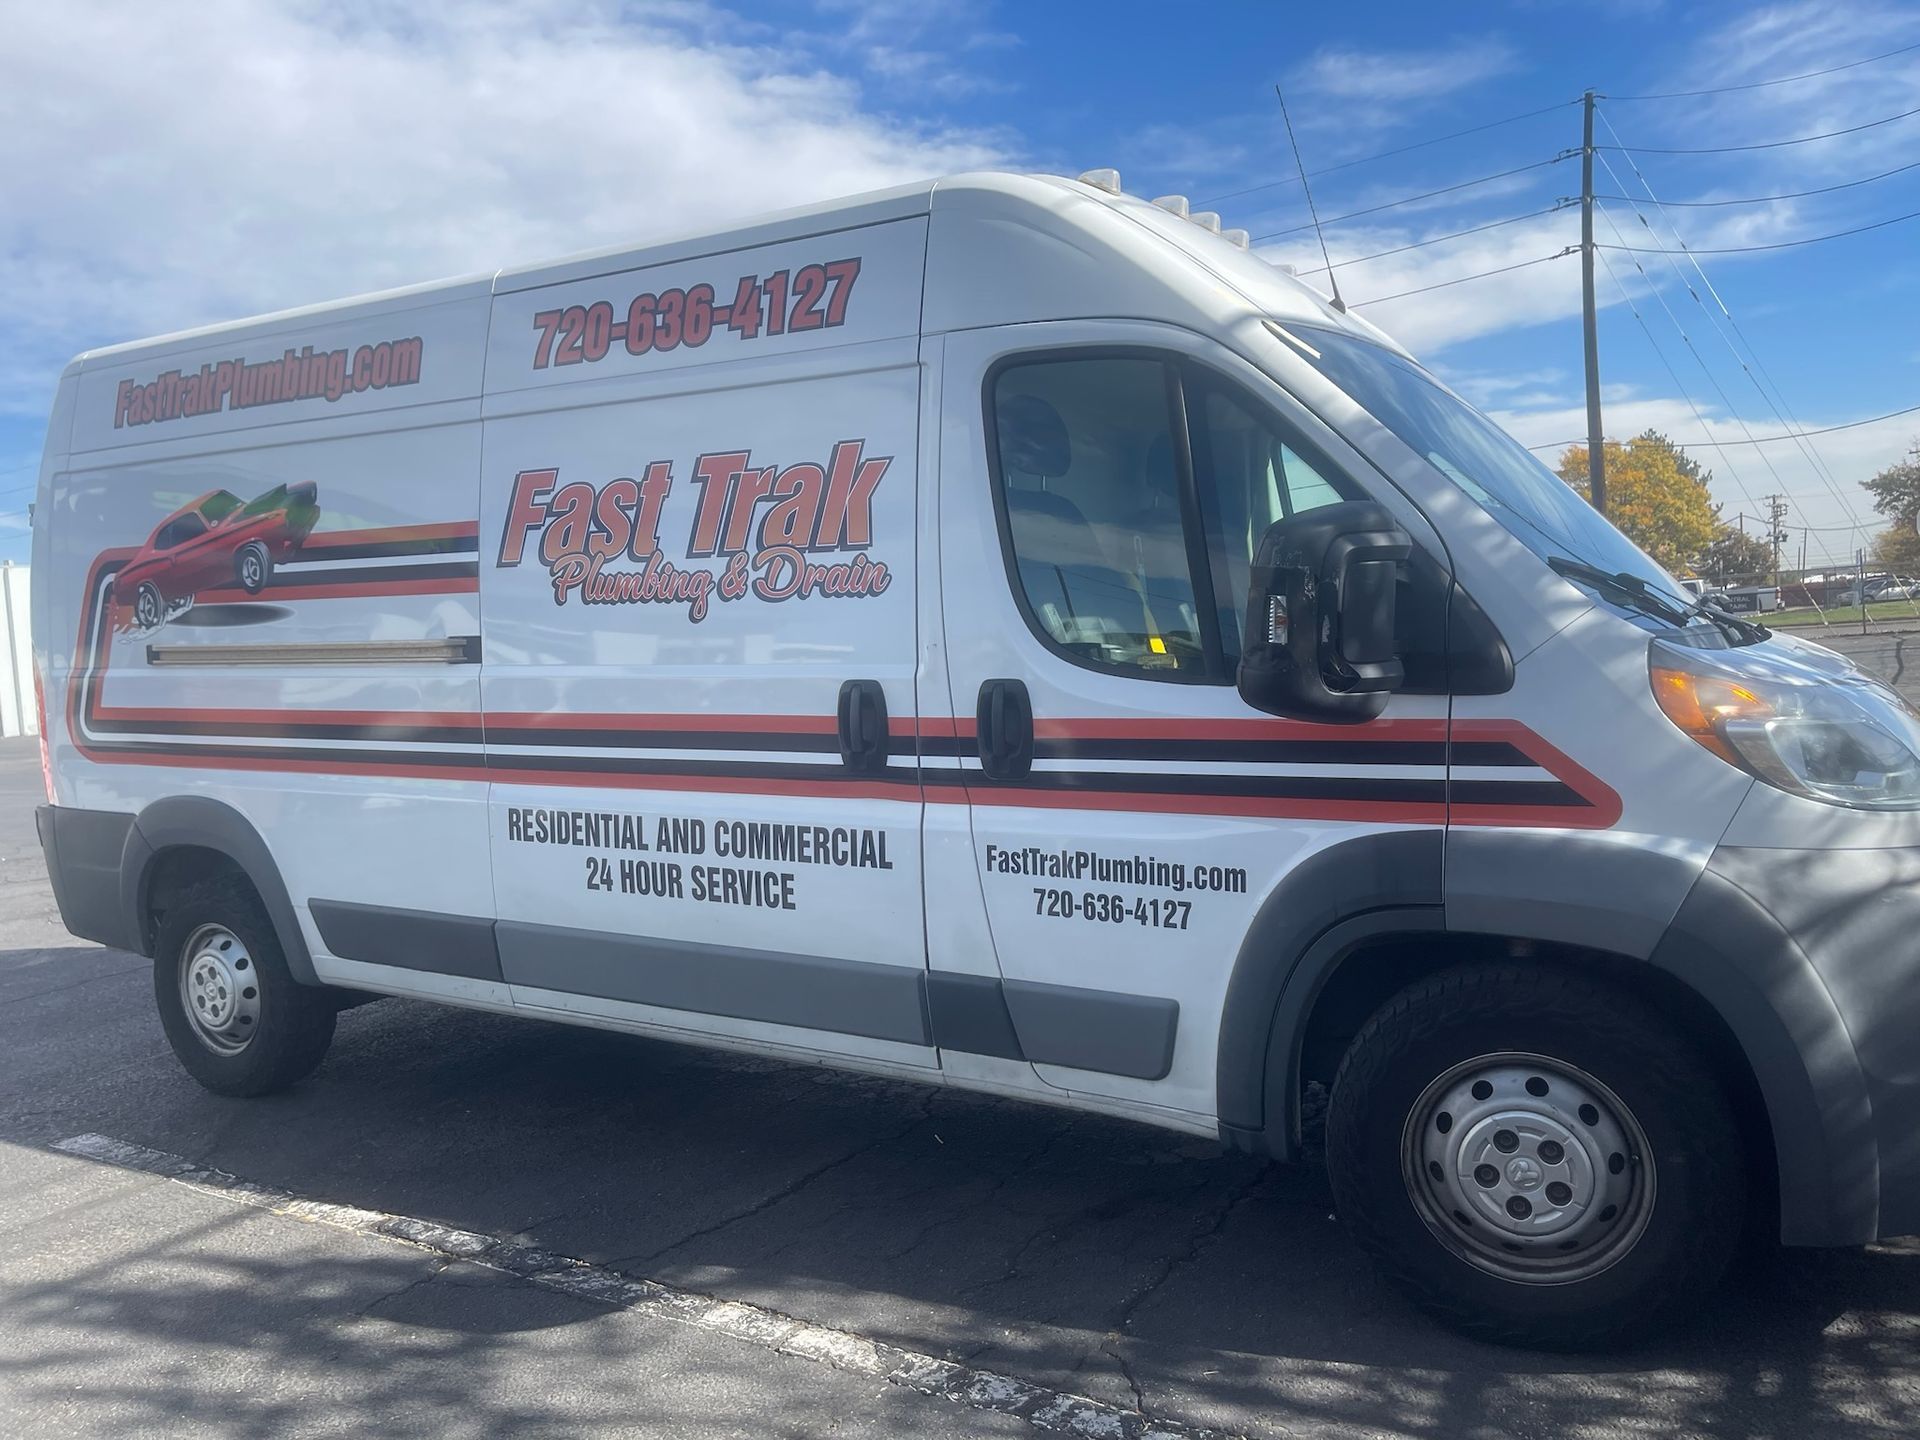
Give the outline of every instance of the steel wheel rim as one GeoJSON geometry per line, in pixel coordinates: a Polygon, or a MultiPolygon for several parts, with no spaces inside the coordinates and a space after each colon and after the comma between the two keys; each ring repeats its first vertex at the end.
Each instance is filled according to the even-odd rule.
{"type": "Polygon", "coordinates": [[[1658,1182],[1654,1156],[1641,1126],[1626,1105],[1603,1083],[1569,1063],[1526,1052],[1499,1052],[1455,1064],[1427,1086],[1409,1114],[1401,1146],[1402,1178],[1415,1209],[1439,1241],[1456,1257],[1484,1272],[1515,1283],[1554,1286],[1591,1278],[1619,1262],[1637,1243],[1651,1219],[1658,1182]]]}
{"type": "Polygon", "coordinates": [[[261,1009],[258,971],[243,941],[223,925],[209,924],[196,929],[183,949],[177,973],[182,1008],[197,1039],[216,1055],[237,1055],[250,1044],[259,1026],[261,1009]]]}
{"type": "Polygon", "coordinates": [[[240,578],[243,586],[250,591],[257,591],[263,583],[263,569],[261,557],[257,550],[250,547],[242,552],[240,564],[240,578]]]}
{"type": "Polygon", "coordinates": [[[156,590],[149,585],[143,587],[136,593],[135,615],[136,621],[144,628],[151,628],[159,623],[164,614],[164,605],[156,590]]]}

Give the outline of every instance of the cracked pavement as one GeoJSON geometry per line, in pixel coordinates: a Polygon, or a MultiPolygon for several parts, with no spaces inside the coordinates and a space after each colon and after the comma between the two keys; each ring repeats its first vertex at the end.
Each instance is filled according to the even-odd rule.
{"type": "Polygon", "coordinates": [[[123,1174],[40,1148],[83,1131],[115,1136],[307,1196],[476,1230],[1183,1423],[1266,1437],[1739,1436],[1887,1440],[1920,1432],[1920,1244],[1777,1256],[1753,1267],[1691,1329],[1624,1356],[1569,1358],[1506,1352],[1453,1337],[1409,1311],[1343,1237],[1317,1169],[1272,1167],[1201,1141],[1089,1116],[527,1020],[387,1000],[345,1013],[328,1063],[292,1092],[252,1102],[208,1096],[179,1071],[159,1032],[145,962],[67,938],[54,915],[31,825],[39,781],[32,745],[0,741],[0,1433],[809,1434],[1036,1434],[1019,1421],[966,1409],[718,1337],[664,1329],[477,1267],[230,1206],[152,1177],[123,1174]]]}

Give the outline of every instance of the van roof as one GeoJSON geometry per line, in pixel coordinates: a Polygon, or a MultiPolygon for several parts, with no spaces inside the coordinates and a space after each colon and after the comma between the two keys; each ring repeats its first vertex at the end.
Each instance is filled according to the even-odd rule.
{"type": "Polygon", "coordinates": [[[1364,320],[1334,308],[1321,292],[1205,228],[1141,199],[1059,176],[979,170],[788,209],[637,244],[614,245],[569,256],[332,300],[87,350],[74,357],[64,372],[70,375],[98,360],[159,352],[219,336],[277,328],[291,322],[493,294],[502,294],[942,212],[1019,210],[1022,226],[1070,242],[1075,233],[1131,221],[1164,242],[1145,249],[1163,255],[1169,245],[1274,318],[1347,330],[1399,350],[1399,346],[1364,320]]]}

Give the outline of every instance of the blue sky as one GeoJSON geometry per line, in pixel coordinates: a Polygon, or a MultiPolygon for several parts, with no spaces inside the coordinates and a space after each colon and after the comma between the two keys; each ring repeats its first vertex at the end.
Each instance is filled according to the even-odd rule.
{"type": "MultiPolygon", "coordinates": [[[[25,559],[24,519],[54,380],[65,358],[86,347],[445,274],[477,271],[980,164],[1064,172],[1115,165],[1133,192],[1210,200],[1279,264],[1320,265],[1271,87],[1283,82],[1324,218],[1386,206],[1327,228],[1336,262],[1476,229],[1476,233],[1341,267],[1344,294],[1531,445],[1582,434],[1578,259],[1545,259],[1577,239],[1578,160],[1580,91],[1600,90],[1604,146],[1600,177],[1602,242],[1699,249],[1776,245],[1920,211],[1920,168],[1825,194],[1771,203],[1658,207],[1649,200],[1741,200],[1856,181],[1920,160],[1920,117],[1869,124],[1920,104],[1920,49],[1808,81],[1758,84],[1920,43],[1920,6],[1900,2],[1685,7],[1648,0],[1339,6],[994,3],[990,0],[819,0],[812,4],[420,1],[396,22],[383,6],[347,2],[312,16],[248,0],[206,0],[187,11],[76,2],[12,13],[0,88],[0,557],[25,559]],[[1382,297],[1529,260],[1509,273],[1371,305],[1382,297]],[[1405,197],[1518,168],[1519,173],[1408,205],[1405,197]],[[1548,112],[1428,145],[1436,136],[1543,108],[1548,112]],[[1756,87],[1681,99],[1626,98],[1734,86],[1756,87]],[[1694,156],[1644,151],[1761,145],[1694,156]],[[1808,145],[1771,143],[1865,125],[1808,145]]],[[[1794,443],[1747,447],[1732,442],[1804,427],[1836,426],[1920,404],[1920,219],[1815,245],[1688,259],[1611,251],[1599,278],[1607,430],[1623,437],[1647,426],[1732,447],[1701,450],[1728,518],[1784,491],[1813,558],[1845,556],[1876,524],[1857,482],[1901,457],[1920,430],[1920,413],[1794,443]]]]}

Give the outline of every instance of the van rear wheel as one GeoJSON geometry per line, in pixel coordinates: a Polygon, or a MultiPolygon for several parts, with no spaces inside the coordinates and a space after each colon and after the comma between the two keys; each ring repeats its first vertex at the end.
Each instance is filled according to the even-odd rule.
{"type": "Polygon", "coordinates": [[[1447,1324],[1484,1340],[1549,1349],[1603,1349],[1649,1334],[1697,1306],[1719,1283],[1742,1238],[1745,1216],[1743,1157],[1736,1121],[1721,1084],[1698,1052],[1649,1005],[1584,976],[1541,966],[1487,965],[1449,971],[1407,988],[1375,1014],[1352,1043],[1335,1080],[1329,1106],[1327,1156],[1339,1214],[1356,1240],[1414,1301],[1447,1324]]]}
{"type": "Polygon", "coordinates": [[[231,878],[205,882],[184,891],[163,915],[154,945],[155,996],[166,1037],[180,1063],[203,1087],[224,1096],[258,1096],[286,1087],[310,1073],[322,1060],[334,1034],[336,1007],[331,992],[297,983],[287,968],[280,943],[256,896],[243,882],[231,878]]]}

